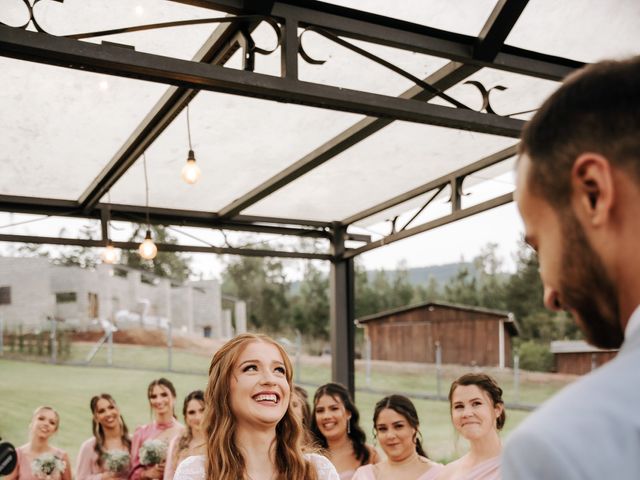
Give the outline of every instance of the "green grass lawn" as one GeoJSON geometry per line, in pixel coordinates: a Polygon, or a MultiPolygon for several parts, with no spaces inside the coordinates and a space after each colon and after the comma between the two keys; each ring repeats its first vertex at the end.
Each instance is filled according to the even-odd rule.
{"type": "MultiPolygon", "coordinates": [[[[53,443],[66,450],[74,462],[80,443],[91,435],[90,397],[98,393],[107,392],[115,397],[131,432],[136,426],[150,421],[151,416],[146,397],[146,387],[150,381],[161,376],[166,376],[175,384],[178,394],[177,412],[180,416],[183,397],[192,390],[205,387],[207,379],[206,374],[210,359],[208,355],[178,350],[173,351],[173,368],[190,373],[167,372],[167,352],[164,348],[123,345],[114,345],[113,368],[107,367],[104,349],[94,359],[90,366],[54,365],[5,359],[0,360],[0,436],[18,445],[27,441],[28,426],[32,412],[39,405],[48,404],[56,408],[61,414],[61,427],[53,443]]],[[[422,431],[428,453],[436,460],[447,461],[457,457],[464,449],[464,440],[457,442],[450,423],[448,403],[440,401],[423,400],[414,397],[422,425],[422,431]],[[456,442],[461,447],[456,451],[456,442]]],[[[369,387],[390,392],[433,393],[437,390],[433,366],[415,366],[399,373],[377,363],[372,370],[369,387]]],[[[366,387],[364,365],[359,361],[356,372],[356,401],[361,413],[361,425],[371,440],[373,406],[384,394],[361,391],[366,387]]],[[[567,382],[532,382],[524,378],[519,389],[521,402],[538,403],[548,397],[567,382]]],[[[314,386],[330,381],[330,369],[327,365],[311,366],[303,363],[300,367],[300,380],[313,396],[314,386]]],[[[503,438],[526,416],[528,412],[509,410],[503,438]]],[[[68,362],[83,362],[91,346],[86,344],[74,344],[68,362]]],[[[492,372],[505,390],[505,401],[511,401],[513,378],[508,375],[492,372]]],[[[450,381],[460,373],[444,368],[441,392],[446,396],[450,381]]]]}

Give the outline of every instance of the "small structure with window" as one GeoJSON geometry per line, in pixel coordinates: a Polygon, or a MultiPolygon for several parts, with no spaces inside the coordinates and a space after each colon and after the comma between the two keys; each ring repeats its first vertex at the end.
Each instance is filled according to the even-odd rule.
{"type": "Polygon", "coordinates": [[[550,347],[551,352],[554,357],[554,371],[557,373],[580,375],[586,374],[613,359],[617,354],[618,350],[614,349],[601,349],[593,346],[581,340],[574,340],[570,341],[552,341],[550,347]]]}
{"type": "Polygon", "coordinates": [[[399,308],[364,317],[355,321],[364,328],[371,343],[371,359],[379,360],[434,363],[436,358],[436,349],[440,348],[443,363],[479,366],[493,366],[504,367],[512,365],[512,337],[518,335],[518,328],[512,313],[476,307],[438,302],[428,302],[421,304],[399,308]]]}

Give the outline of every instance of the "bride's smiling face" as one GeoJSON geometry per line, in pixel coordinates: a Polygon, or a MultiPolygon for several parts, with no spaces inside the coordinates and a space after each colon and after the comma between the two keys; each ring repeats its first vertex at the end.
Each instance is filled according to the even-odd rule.
{"type": "Polygon", "coordinates": [[[287,411],[290,400],[290,388],[287,378],[286,366],[281,354],[277,347],[269,343],[256,341],[248,344],[239,356],[234,366],[234,371],[231,380],[231,409],[238,423],[243,424],[266,426],[275,426],[280,421],[287,411]]]}

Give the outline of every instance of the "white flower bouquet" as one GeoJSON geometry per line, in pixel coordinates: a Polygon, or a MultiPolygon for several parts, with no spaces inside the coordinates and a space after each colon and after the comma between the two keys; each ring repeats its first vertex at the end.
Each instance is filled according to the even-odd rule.
{"type": "Polygon", "coordinates": [[[113,451],[108,451],[103,454],[103,458],[104,466],[108,471],[115,473],[121,473],[125,471],[129,468],[130,462],[130,456],[129,452],[122,450],[111,450],[113,451]]]}
{"type": "Polygon", "coordinates": [[[165,461],[167,453],[167,444],[161,440],[155,439],[145,441],[141,447],[139,452],[140,462],[141,464],[146,466],[159,464],[165,461]]]}
{"type": "Polygon", "coordinates": [[[37,478],[44,479],[48,478],[57,473],[61,474],[65,471],[66,467],[65,461],[51,453],[45,453],[36,458],[31,465],[33,475],[37,478]]]}

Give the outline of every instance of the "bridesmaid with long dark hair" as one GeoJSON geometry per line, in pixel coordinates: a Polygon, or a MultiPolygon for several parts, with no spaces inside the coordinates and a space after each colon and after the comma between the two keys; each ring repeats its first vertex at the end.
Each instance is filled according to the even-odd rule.
{"type": "Polygon", "coordinates": [[[318,388],[314,397],[311,430],[318,445],[325,449],[327,456],[335,466],[341,480],[350,480],[359,466],[379,462],[379,456],[374,447],[366,444],[366,435],[359,424],[359,411],[353,402],[347,389],[342,385],[335,383],[328,383],[318,388]]]}
{"type": "Polygon", "coordinates": [[[420,425],[416,409],[410,399],[402,395],[391,395],[379,401],[375,406],[373,418],[374,430],[379,443],[388,458],[378,463],[358,468],[352,480],[434,480],[443,467],[439,464],[430,460],[422,444],[422,436],[419,429],[420,425]]]}
{"type": "Polygon", "coordinates": [[[156,463],[146,464],[140,456],[141,450],[150,440],[160,440],[165,443],[166,449],[175,436],[181,435],[185,427],[176,420],[174,409],[176,398],[176,390],[172,383],[164,377],[151,381],[148,387],[147,394],[153,416],[153,422],[137,428],[133,435],[131,453],[131,471],[129,478],[133,480],[159,480],[163,478],[165,465],[165,460],[156,463]]]}
{"type": "Polygon", "coordinates": [[[93,436],[83,443],[78,454],[76,472],[76,480],[108,480],[126,477],[129,470],[131,441],[126,424],[113,397],[105,392],[90,399],[90,407],[92,414],[92,428],[93,436]]]}

